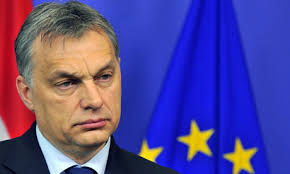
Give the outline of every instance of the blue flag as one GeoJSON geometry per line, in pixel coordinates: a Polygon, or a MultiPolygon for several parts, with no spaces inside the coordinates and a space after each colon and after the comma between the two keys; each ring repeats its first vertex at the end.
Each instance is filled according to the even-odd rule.
{"type": "Polygon", "coordinates": [[[247,72],[232,4],[231,0],[194,0],[190,9],[174,55],[168,71],[167,76],[149,126],[148,133],[142,144],[140,155],[150,160],[174,169],[183,174],[253,174],[268,174],[268,168],[256,114],[254,103],[247,72]]]}

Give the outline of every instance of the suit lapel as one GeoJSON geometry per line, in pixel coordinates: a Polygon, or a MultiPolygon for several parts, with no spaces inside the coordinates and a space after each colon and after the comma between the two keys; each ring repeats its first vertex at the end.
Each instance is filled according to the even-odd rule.
{"type": "Polygon", "coordinates": [[[120,164],[119,157],[120,149],[117,145],[113,137],[112,136],[111,141],[110,150],[109,155],[105,172],[105,174],[129,174],[124,170],[123,166],[118,165],[120,164]]]}
{"type": "Polygon", "coordinates": [[[5,160],[4,165],[8,168],[15,172],[17,174],[49,174],[48,168],[46,164],[45,160],[38,143],[35,130],[36,126],[35,122],[28,131],[22,136],[16,139],[15,140],[15,146],[16,147],[10,148],[14,150],[10,153],[11,155],[5,160]]]}

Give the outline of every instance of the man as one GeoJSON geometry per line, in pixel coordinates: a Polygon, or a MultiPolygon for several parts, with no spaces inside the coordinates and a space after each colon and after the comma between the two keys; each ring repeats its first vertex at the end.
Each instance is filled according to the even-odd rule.
{"type": "Polygon", "coordinates": [[[21,137],[0,143],[0,174],[44,174],[48,173],[58,174],[92,173],[105,174],[148,174],[175,174],[175,171],[160,166],[122,149],[117,146],[112,136],[118,125],[120,119],[121,103],[121,79],[118,41],[112,28],[105,18],[93,9],[81,3],[73,1],[65,4],[45,3],[35,8],[28,17],[23,25],[15,43],[16,58],[20,76],[16,80],[16,85],[20,96],[25,105],[36,114],[36,123],[21,137]]]}

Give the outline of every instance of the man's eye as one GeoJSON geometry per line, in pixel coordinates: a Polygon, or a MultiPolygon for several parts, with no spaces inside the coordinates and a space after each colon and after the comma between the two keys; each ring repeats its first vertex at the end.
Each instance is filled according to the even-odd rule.
{"type": "Polygon", "coordinates": [[[113,74],[104,74],[102,75],[95,80],[104,81],[109,81],[111,79],[112,75],[113,74]]]}
{"type": "Polygon", "coordinates": [[[65,82],[60,85],[64,87],[69,87],[72,83],[73,82],[65,82]]]}
{"type": "Polygon", "coordinates": [[[110,78],[111,76],[111,74],[104,74],[106,75],[102,75],[101,78],[104,80],[106,80],[110,78]]]}
{"type": "Polygon", "coordinates": [[[77,83],[74,81],[64,81],[66,82],[62,82],[55,85],[61,89],[68,89],[74,85],[75,84],[77,83]]]}

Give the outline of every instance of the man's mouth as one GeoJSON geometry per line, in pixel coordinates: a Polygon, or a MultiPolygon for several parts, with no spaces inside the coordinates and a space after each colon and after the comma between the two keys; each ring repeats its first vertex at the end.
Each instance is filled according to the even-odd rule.
{"type": "Polygon", "coordinates": [[[90,119],[83,122],[78,123],[74,126],[78,126],[84,129],[99,129],[105,126],[106,125],[108,120],[106,119],[101,118],[97,119],[90,119]]]}

